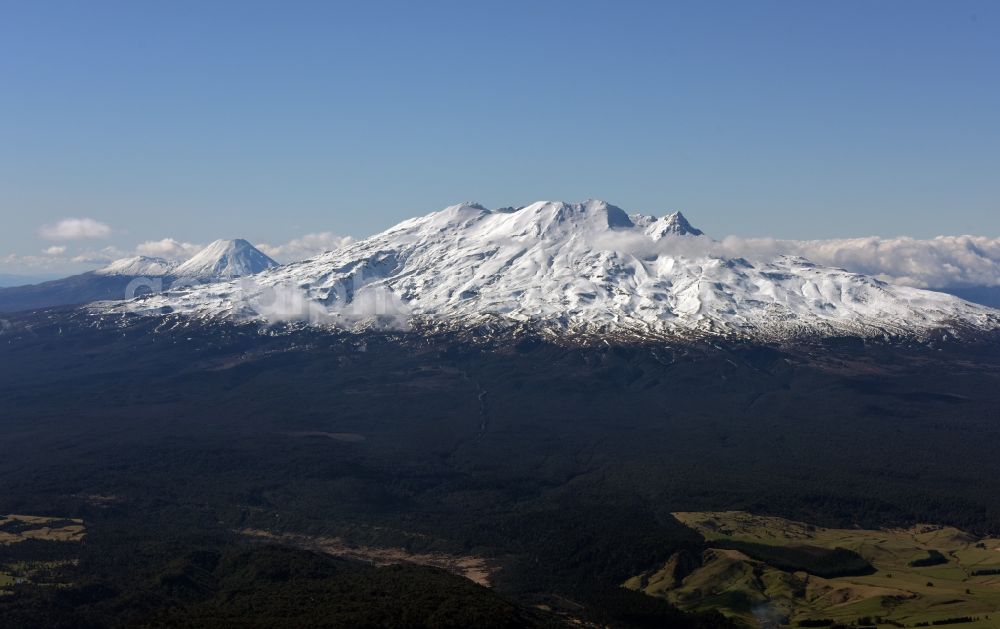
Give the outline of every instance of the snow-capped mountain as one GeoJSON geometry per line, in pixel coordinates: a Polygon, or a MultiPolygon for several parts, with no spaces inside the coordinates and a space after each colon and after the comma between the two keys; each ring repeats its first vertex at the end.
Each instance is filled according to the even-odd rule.
{"type": "Polygon", "coordinates": [[[116,260],[104,267],[93,272],[99,275],[128,276],[147,276],[156,277],[169,275],[178,264],[161,258],[140,255],[116,260]]]}
{"type": "Polygon", "coordinates": [[[227,240],[220,239],[213,242],[187,260],[180,263],[156,257],[138,255],[117,260],[93,272],[99,275],[111,276],[156,277],[171,276],[204,280],[226,280],[253,274],[279,266],[276,262],[243,239],[227,240]]]}
{"type": "Polygon", "coordinates": [[[475,203],[465,203],[401,223],[380,234],[305,261],[265,271],[248,280],[200,286],[100,308],[104,311],[157,314],[168,311],[208,319],[300,320],[320,324],[348,326],[385,317],[433,326],[470,327],[489,321],[533,325],[553,334],[608,333],[657,337],[720,335],[770,338],[803,335],[922,335],[938,329],[960,333],[1000,329],[1000,313],[941,293],[885,284],[871,277],[815,265],[802,258],[783,256],[767,260],[729,259],[714,253],[714,243],[678,213],[659,218],[632,214],[599,200],[582,203],[539,202],[517,209],[489,210],[475,203]]]}
{"type": "Polygon", "coordinates": [[[277,262],[261,252],[244,239],[226,240],[220,239],[213,242],[192,257],[175,268],[172,274],[181,277],[224,279],[230,279],[255,274],[279,266],[277,262]]]}
{"type": "Polygon", "coordinates": [[[244,240],[220,240],[213,243],[187,261],[181,264],[156,257],[136,256],[116,260],[97,270],[34,285],[0,288],[0,312],[11,312],[56,306],[84,304],[96,301],[111,301],[128,299],[139,293],[157,293],[172,286],[186,286],[232,279],[276,267],[277,263],[244,240]]]}

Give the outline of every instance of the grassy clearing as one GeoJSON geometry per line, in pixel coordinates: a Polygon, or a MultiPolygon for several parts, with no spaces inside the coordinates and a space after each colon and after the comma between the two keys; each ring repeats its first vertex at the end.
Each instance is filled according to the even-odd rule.
{"type": "Polygon", "coordinates": [[[684,512],[674,514],[681,522],[730,549],[710,548],[693,561],[675,557],[660,568],[629,579],[625,586],[664,598],[687,609],[718,609],[753,626],[760,626],[766,618],[779,618],[792,627],[805,620],[829,619],[837,623],[885,627],[908,626],[967,616],[979,618],[976,622],[953,625],[962,628],[1000,627],[1000,575],[973,576],[974,571],[1000,567],[1000,539],[979,539],[956,528],[928,525],[889,530],[831,529],[794,521],[739,512],[684,512]],[[781,548],[815,547],[852,550],[876,568],[870,575],[826,578],[800,571],[782,570],[760,559],[767,556],[753,553],[757,560],[738,550],[742,547],[752,549],[760,545],[781,548]],[[926,558],[939,554],[947,561],[933,565],[918,565],[926,558]]]}
{"type": "Polygon", "coordinates": [[[7,545],[22,542],[30,539],[66,542],[77,542],[82,540],[85,534],[85,527],[82,520],[74,518],[64,518],[12,514],[0,517],[0,545],[7,545]]]}
{"type": "Polygon", "coordinates": [[[31,560],[14,559],[25,556],[24,550],[29,549],[28,557],[37,553],[37,545],[32,550],[32,545],[51,543],[74,543],[82,541],[86,533],[84,523],[81,519],[12,514],[0,517],[0,596],[12,594],[18,584],[28,583],[38,585],[63,586],[67,581],[65,575],[67,568],[77,565],[77,559],[56,559],[35,557],[31,560]]]}

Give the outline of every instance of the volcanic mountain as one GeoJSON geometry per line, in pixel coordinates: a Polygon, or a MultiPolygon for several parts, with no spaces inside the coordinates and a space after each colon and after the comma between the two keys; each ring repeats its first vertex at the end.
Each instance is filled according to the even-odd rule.
{"type": "Polygon", "coordinates": [[[648,337],[735,336],[754,338],[800,336],[926,336],[932,334],[970,335],[1000,328],[1000,313],[941,293],[887,284],[872,277],[816,265],[801,257],[779,256],[765,261],[723,256],[717,243],[689,224],[680,212],[659,218],[626,212],[603,201],[591,200],[583,203],[537,202],[524,207],[490,210],[476,203],[465,203],[403,222],[379,234],[312,259],[264,271],[248,281],[208,284],[98,308],[100,312],[173,313],[208,320],[306,321],[313,324],[348,327],[371,321],[469,328],[488,322],[538,328],[553,334],[607,334],[648,337]]]}
{"type": "Polygon", "coordinates": [[[230,279],[258,273],[279,266],[277,262],[261,252],[244,239],[226,240],[220,239],[213,242],[192,257],[175,268],[172,273],[179,277],[191,277],[201,279],[230,279]]]}

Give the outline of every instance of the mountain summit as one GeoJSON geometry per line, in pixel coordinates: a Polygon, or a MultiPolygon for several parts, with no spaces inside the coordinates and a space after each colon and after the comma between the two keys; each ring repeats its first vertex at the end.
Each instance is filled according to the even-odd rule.
{"type": "Polygon", "coordinates": [[[182,277],[229,279],[255,274],[279,266],[277,262],[261,252],[244,239],[225,240],[221,239],[213,242],[189,259],[175,268],[171,274],[182,277]]]}
{"type": "MultiPolygon", "coordinates": [[[[871,277],[816,265],[800,257],[783,256],[752,260],[724,255],[716,242],[695,229],[679,212],[659,218],[626,212],[601,200],[573,203],[543,201],[519,208],[492,210],[468,202],[401,223],[377,235],[315,258],[262,272],[251,282],[216,284],[187,289],[112,306],[112,310],[154,314],[166,311],[206,319],[302,320],[318,324],[350,327],[362,319],[385,315],[438,327],[472,328],[488,321],[532,326],[556,335],[596,334],[654,338],[721,335],[772,339],[793,336],[924,336],[937,331],[978,333],[1000,329],[1000,313],[941,293],[891,285],[871,277]]],[[[176,271],[195,265],[194,258],[176,271]]]]}
{"type": "Polygon", "coordinates": [[[699,236],[704,235],[702,231],[692,226],[681,212],[674,212],[648,223],[644,232],[654,240],[658,240],[664,236],[675,235],[685,236],[686,235],[699,236]]]}

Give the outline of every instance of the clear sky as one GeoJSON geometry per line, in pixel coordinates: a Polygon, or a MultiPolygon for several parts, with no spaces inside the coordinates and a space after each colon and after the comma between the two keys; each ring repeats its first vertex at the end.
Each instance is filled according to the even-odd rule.
{"type": "Polygon", "coordinates": [[[493,207],[549,199],[602,198],[630,210],[657,214],[678,208],[710,235],[775,236],[785,238],[960,234],[1000,235],[1000,3],[990,1],[768,2],[441,2],[71,1],[0,2],[0,255],[34,256],[50,245],[73,251],[111,245],[126,250],[141,241],[170,237],[196,244],[231,236],[276,244],[314,231],[365,236],[407,218],[466,199],[493,207]],[[111,229],[85,241],[44,239],[39,229],[67,217],[90,218],[111,229]]]}

